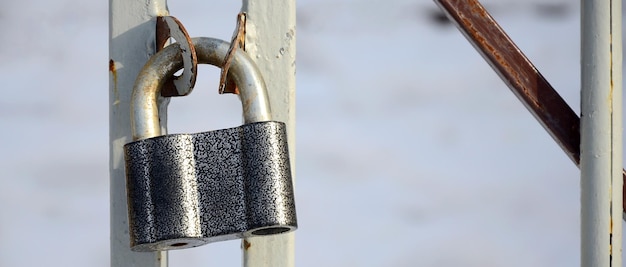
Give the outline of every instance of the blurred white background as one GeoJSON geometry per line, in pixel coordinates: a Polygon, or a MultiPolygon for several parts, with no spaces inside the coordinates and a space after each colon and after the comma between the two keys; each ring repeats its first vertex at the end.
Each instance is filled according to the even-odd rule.
{"type": "MultiPolygon", "coordinates": [[[[579,266],[579,171],[454,26],[441,20],[437,6],[431,0],[299,0],[297,38],[297,178],[296,187],[299,227],[296,233],[296,265],[303,266],[579,266]]],[[[109,266],[108,129],[108,1],[33,1],[0,2],[0,74],[4,88],[0,103],[0,178],[0,266],[109,266]]],[[[485,5],[511,37],[578,114],[579,108],[580,61],[579,2],[567,0],[482,0],[485,5]]],[[[217,96],[218,69],[202,65],[196,88],[190,97],[172,99],[169,110],[169,132],[196,132],[238,125],[241,121],[238,100],[233,96],[217,96]]],[[[169,0],[169,8],[193,36],[209,36],[230,40],[240,1],[185,1],[169,0]]],[[[170,253],[170,266],[241,266],[239,241],[231,241],[170,253]]]]}

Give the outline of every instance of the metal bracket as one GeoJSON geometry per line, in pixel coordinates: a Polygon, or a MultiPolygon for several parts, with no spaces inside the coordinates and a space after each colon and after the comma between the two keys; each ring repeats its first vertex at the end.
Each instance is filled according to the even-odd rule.
{"type": "Polygon", "coordinates": [[[195,85],[197,74],[197,61],[198,63],[196,52],[188,33],[180,21],[172,16],[158,16],[156,23],[156,38],[157,52],[164,48],[169,39],[173,38],[179,46],[182,52],[183,63],[184,67],[182,75],[168,78],[162,88],[161,95],[164,97],[184,96],[190,93],[195,85]]]}
{"type": "Polygon", "coordinates": [[[236,28],[231,41],[230,47],[226,56],[224,59],[224,64],[221,70],[220,80],[219,87],[219,93],[222,94],[226,93],[239,94],[239,92],[236,84],[227,78],[227,76],[230,66],[232,60],[237,49],[245,49],[245,35],[246,13],[241,11],[237,16],[237,23],[236,28]]]}

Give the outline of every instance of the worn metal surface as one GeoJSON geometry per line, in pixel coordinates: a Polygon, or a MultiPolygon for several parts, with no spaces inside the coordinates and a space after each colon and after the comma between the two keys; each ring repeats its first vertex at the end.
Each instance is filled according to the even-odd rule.
{"type": "MultiPolygon", "coordinates": [[[[296,0],[243,0],[243,5],[241,11],[246,13],[245,30],[245,50],[256,63],[264,77],[269,89],[268,93],[272,107],[272,116],[274,120],[286,122],[292,175],[295,184],[296,170],[296,83],[296,0]]],[[[295,236],[292,232],[287,234],[262,237],[247,238],[242,242],[243,260],[243,267],[288,267],[295,266],[295,236]]]]}
{"type": "MultiPolygon", "coordinates": [[[[434,0],[455,24],[519,99],[536,118],[576,165],[580,166],[580,118],[575,113],[514,43],[480,3],[476,0],[434,0]]],[[[623,170],[622,179],[626,181],[626,170],[623,170]]],[[[622,202],[626,204],[626,196],[622,195],[622,202]]]]}
{"type": "Polygon", "coordinates": [[[155,137],[130,143],[125,146],[125,153],[128,182],[129,217],[131,248],[136,251],[146,251],[180,249],[199,246],[207,243],[253,236],[261,236],[289,232],[297,228],[294,198],[289,161],[285,123],[270,121],[248,124],[238,127],[194,134],[178,134],[155,137]]]}
{"type": "Polygon", "coordinates": [[[161,95],[165,97],[180,96],[188,95],[192,91],[196,81],[197,73],[197,57],[196,52],[189,35],[187,31],[181,22],[173,16],[161,16],[157,18],[156,29],[156,33],[157,51],[160,51],[167,43],[170,38],[173,38],[178,44],[182,54],[183,64],[183,72],[179,77],[169,76],[162,87],[161,95]]]}
{"type": "Polygon", "coordinates": [[[620,0],[581,0],[581,153],[580,158],[581,180],[581,266],[622,266],[622,197],[622,139],[622,29],[622,9],[620,0]]]}
{"type": "MultiPolygon", "coordinates": [[[[161,135],[159,120],[158,100],[160,96],[160,89],[166,78],[172,75],[184,65],[178,44],[172,44],[150,58],[138,76],[133,89],[131,107],[132,115],[130,120],[133,140],[144,139],[161,135]]],[[[239,85],[244,118],[245,123],[268,121],[272,118],[264,80],[256,66],[246,53],[242,51],[237,51],[234,56],[233,63],[229,72],[229,78],[239,85]]],[[[205,63],[219,67],[223,67],[223,61],[230,46],[227,42],[215,38],[192,38],[197,54],[199,63],[205,63]]]]}
{"type": "MultiPolygon", "coordinates": [[[[131,251],[129,245],[128,222],[125,173],[123,151],[123,145],[131,140],[129,106],[132,87],[138,73],[149,57],[155,53],[155,42],[154,38],[155,20],[156,16],[164,16],[168,14],[165,0],[146,1],[142,0],[109,0],[109,131],[109,161],[110,179],[109,183],[110,197],[110,267],[167,267],[167,252],[140,253],[131,251]]],[[[162,113],[162,120],[166,114],[162,113]]]]}

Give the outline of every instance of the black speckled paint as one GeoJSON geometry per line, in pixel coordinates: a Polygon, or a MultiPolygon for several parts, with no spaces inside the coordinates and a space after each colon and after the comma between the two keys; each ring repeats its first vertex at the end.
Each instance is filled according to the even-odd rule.
{"type": "Polygon", "coordinates": [[[199,246],[211,242],[234,239],[255,235],[280,233],[295,230],[297,226],[294,198],[285,126],[282,122],[269,121],[249,124],[233,128],[193,134],[179,134],[160,136],[125,144],[130,240],[132,251],[147,251],[177,249],[199,246]]]}

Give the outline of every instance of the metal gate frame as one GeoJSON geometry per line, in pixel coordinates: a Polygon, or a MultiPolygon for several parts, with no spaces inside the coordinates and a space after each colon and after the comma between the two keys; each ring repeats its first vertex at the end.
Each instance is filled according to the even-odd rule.
{"type": "MultiPolygon", "coordinates": [[[[166,267],[168,263],[167,252],[131,252],[129,244],[125,175],[122,146],[131,140],[129,113],[131,91],[137,74],[151,55],[156,54],[156,17],[169,15],[165,0],[109,0],[109,113],[110,147],[110,252],[111,267],[139,266],[166,267]]],[[[295,87],[296,23],[295,0],[242,0],[242,11],[247,13],[245,43],[245,49],[256,62],[264,77],[268,89],[273,119],[287,123],[287,128],[292,176],[295,180],[295,87]]],[[[290,233],[274,236],[249,238],[242,241],[243,265],[247,267],[260,267],[264,266],[289,267],[295,265],[294,234],[290,233]]],[[[163,122],[167,113],[161,112],[163,122]]],[[[161,108],[165,111],[167,102],[161,108]]],[[[168,133],[165,127],[161,132],[168,133]]]]}
{"type": "Polygon", "coordinates": [[[622,16],[621,0],[581,0],[581,119],[574,112],[513,42],[482,5],[476,0],[434,0],[456,25],[500,77],[581,170],[581,266],[622,266],[622,219],[626,200],[623,190],[626,173],[622,166],[622,16]]]}

